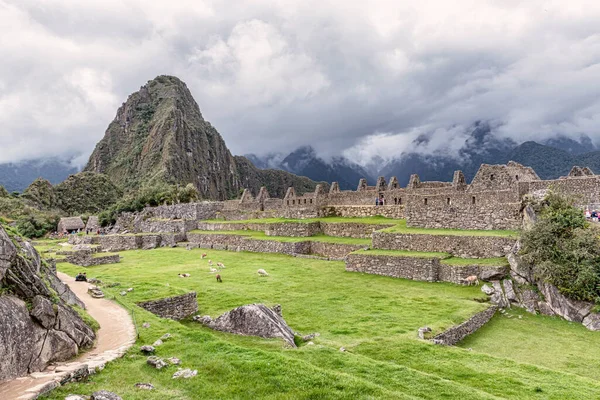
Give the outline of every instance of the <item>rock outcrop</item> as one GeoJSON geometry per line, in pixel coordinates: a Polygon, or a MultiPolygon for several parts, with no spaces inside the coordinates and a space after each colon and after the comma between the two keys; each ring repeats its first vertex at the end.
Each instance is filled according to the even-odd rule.
{"type": "Polygon", "coordinates": [[[30,373],[41,371],[51,362],[68,360],[76,355],[81,348],[91,347],[96,337],[93,331],[69,305],[85,306],[71,290],[58,279],[52,270],[41,261],[38,254],[29,243],[18,237],[10,237],[0,225],[0,361],[0,382],[30,373]]]}
{"type": "Polygon", "coordinates": [[[573,300],[566,297],[553,285],[538,279],[533,275],[531,266],[524,263],[518,255],[519,243],[517,243],[507,258],[511,267],[510,278],[499,281],[492,281],[493,289],[486,285],[481,290],[492,297],[490,301],[501,308],[515,306],[523,308],[532,313],[538,313],[551,316],[556,315],[569,321],[581,323],[590,330],[600,330],[600,313],[592,312],[595,304],[588,302],[573,300]]]}
{"type": "Polygon", "coordinates": [[[215,330],[243,335],[257,336],[265,338],[281,338],[292,347],[296,347],[294,340],[294,333],[279,313],[274,310],[269,308],[262,304],[252,304],[239,307],[225,313],[214,320],[207,316],[196,318],[197,321],[215,330]]]}

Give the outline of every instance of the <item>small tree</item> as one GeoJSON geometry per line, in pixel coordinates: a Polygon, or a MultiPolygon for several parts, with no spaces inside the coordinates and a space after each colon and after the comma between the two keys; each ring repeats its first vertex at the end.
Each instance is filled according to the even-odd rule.
{"type": "Polygon", "coordinates": [[[582,211],[574,206],[574,201],[567,197],[551,192],[546,197],[542,203],[538,220],[531,230],[524,232],[521,238],[521,253],[523,260],[533,266],[534,278],[543,280],[556,286],[563,295],[576,300],[594,301],[600,304],[600,241],[597,230],[591,227],[584,218],[582,211]]]}

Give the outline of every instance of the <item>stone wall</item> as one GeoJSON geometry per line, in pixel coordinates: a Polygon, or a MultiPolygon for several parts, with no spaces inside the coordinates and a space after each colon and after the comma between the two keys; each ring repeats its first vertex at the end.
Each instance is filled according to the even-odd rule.
{"type": "Polygon", "coordinates": [[[112,255],[98,256],[94,257],[92,251],[84,250],[74,252],[66,257],[66,261],[72,264],[87,267],[96,265],[111,264],[120,262],[120,257],[118,254],[112,255]]]}
{"type": "Polygon", "coordinates": [[[232,231],[245,230],[260,231],[264,232],[266,228],[266,223],[256,223],[234,222],[229,223],[227,222],[197,222],[197,229],[204,231],[232,231]]]}
{"type": "Polygon", "coordinates": [[[520,210],[522,205],[517,191],[485,192],[476,193],[459,191],[455,191],[450,194],[434,194],[412,195],[408,196],[405,213],[408,226],[428,228],[444,228],[490,230],[520,229],[522,221],[520,210]]]}
{"type": "Polygon", "coordinates": [[[473,260],[473,263],[468,265],[459,265],[445,264],[443,259],[440,266],[439,279],[440,281],[449,282],[457,284],[465,284],[465,279],[469,276],[476,276],[481,280],[499,279],[508,274],[509,270],[509,267],[504,265],[493,266],[487,265],[478,265],[477,260],[473,260]]]}
{"type": "Polygon", "coordinates": [[[216,217],[216,213],[220,211],[224,208],[224,202],[202,202],[200,203],[190,203],[153,207],[149,207],[145,209],[145,213],[159,219],[179,219],[196,220],[213,219],[216,217]]]}
{"type": "Polygon", "coordinates": [[[364,254],[357,253],[346,256],[346,271],[367,273],[392,277],[433,282],[438,281],[440,265],[439,259],[435,258],[423,258],[396,256],[364,254]]]}
{"type": "Polygon", "coordinates": [[[329,205],[325,207],[322,213],[325,216],[354,217],[364,217],[381,216],[389,218],[400,219],[405,218],[405,205],[399,205],[387,204],[384,206],[377,206],[373,204],[367,205],[329,205]]]}
{"type": "Polygon", "coordinates": [[[70,236],[69,243],[74,245],[83,244],[94,244],[99,245],[102,250],[112,252],[142,249],[150,249],[160,247],[174,247],[178,242],[182,242],[186,240],[186,233],[158,233],[156,234],[124,235],[79,236],[70,236]]]}
{"type": "Polygon", "coordinates": [[[456,257],[467,258],[483,258],[502,257],[507,255],[515,244],[517,239],[513,238],[496,236],[470,236],[448,235],[411,234],[403,233],[379,232],[374,232],[372,236],[372,246],[374,249],[395,250],[402,250],[426,252],[446,252],[456,257]]]}
{"type": "Polygon", "coordinates": [[[344,258],[347,254],[365,247],[361,245],[351,245],[310,241],[290,242],[282,242],[271,240],[261,240],[239,235],[200,233],[188,233],[188,241],[193,245],[204,248],[211,248],[221,250],[258,252],[269,253],[277,253],[291,255],[301,254],[303,255],[316,254],[325,257],[339,259],[344,258]]]}
{"type": "Polygon", "coordinates": [[[160,232],[175,233],[184,233],[196,229],[198,223],[194,220],[174,220],[154,219],[155,218],[142,221],[140,229],[141,229],[141,232],[149,232],[156,233],[160,232]]]}
{"type": "Polygon", "coordinates": [[[494,315],[498,308],[495,305],[486,310],[478,313],[473,316],[466,321],[458,325],[452,327],[434,337],[432,341],[437,344],[452,346],[458,343],[471,334],[475,332],[488,322],[494,315]]]}
{"type": "Polygon", "coordinates": [[[322,233],[329,236],[340,237],[365,238],[371,238],[373,232],[393,226],[393,224],[372,224],[350,223],[336,223],[320,222],[321,229],[322,233]]]}
{"type": "Polygon", "coordinates": [[[139,303],[137,305],[154,314],[160,317],[176,320],[180,320],[197,313],[198,309],[197,297],[196,292],[192,292],[179,296],[177,296],[139,303]]]}
{"type": "Polygon", "coordinates": [[[266,225],[265,234],[269,236],[303,237],[307,237],[316,235],[322,233],[321,227],[319,222],[305,223],[286,222],[282,223],[271,223],[266,225]]]}
{"type": "Polygon", "coordinates": [[[343,244],[312,241],[310,249],[310,254],[317,255],[332,259],[341,259],[345,258],[348,254],[353,252],[359,250],[363,249],[369,246],[359,245],[343,244]]]}

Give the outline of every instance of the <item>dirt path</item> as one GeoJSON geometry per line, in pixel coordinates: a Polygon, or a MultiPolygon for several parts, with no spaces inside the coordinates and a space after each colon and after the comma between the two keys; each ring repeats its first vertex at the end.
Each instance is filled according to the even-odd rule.
{"type": "Polygon", "coordinates": [[[35,398],[41,388],[58,379],[64,374],[77,369],[86,363],[90,369],[102,366],[107,362],[119,357],[135,342],[136,333],[131,317],[127,311],[115,302],[105,299],[96,299],[87,294],[87,290],[90,284],[83,282],[75,282],[74,278],[59,272],[58,277],[69,286],[78,297],[85,303],[88,313],[97,320],[101,327],[98,332],[96,346],[87,352],[68,362],[49,366],[45,371],[0,384],[0,400],[19,400],[35,398]]]}

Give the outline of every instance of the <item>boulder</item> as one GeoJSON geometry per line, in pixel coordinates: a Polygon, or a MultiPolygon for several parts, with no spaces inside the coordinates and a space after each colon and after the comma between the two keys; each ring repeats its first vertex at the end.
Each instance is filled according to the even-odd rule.
{"type": "Polygon", "coordinates": [[[88,289],[88,295],[89,293],[91,297],[96,298],[103,298],[104,296],[104,295],[103,291],[96,286],[90,286],[88,289]]]}
{"type": "Polygon", "coordinates": [[[539,308],[538,304],[540,300],[538,293],[531,289],[523,289],[520,294],[520,306],[525,309],[529,312],[535,314],[539,308]]]}
{"type": "Polygon", "coordinates": [[[432,330],[430,327],[425,326],[418,329],[418,337],[421,339],[425,339],[425,333],[429,333],[433,331],[432,330]]]}
{"type": "Polygon", "coordinates": [[[84,305],[66,285],[62,283],[46,263],[41,261],[38,253],[30,243],[19,237],[11,237],[0,225],[0,286],[11,288],[10,294],[4,293],[0,294],[0,361],[0,382],[45,369],[50,363],[66,361],[78,354],[80,348],[90,346],[96,337],[93,331],[69,305],[73,304],[84,305]],[[31,310],[28,309],[27,304],[31,304],[31,310]]]}
{"type": "Polygon", "coordinates": [[[172,365],[179,365],[181,364],[181,360],[175,357],[172,357],[167,359],[167,362],[172,365]]]}
{"type": "Polygon", "coordinates": [[[524,230],[529,230],[535,224],[537,220],[537,216],[532,206],[531,205],[527,205],[523,210],[523,220],[522,225],[524,230]]]}
{"type": "Polygon", "coordinates": [[[493,288],[486,284],[485,284],[481,287],[481,291],[487,295],[491,295],[494,294],[494,288],[493,288]]]}
{"type": "Polygon", "coordinates": [[[174,373],[172,377],[174,379],[182,378],[187,379],[197,375],[197,370],[185,369],[180,369],[174,373]]]}
{"type": "Polygon", "coordinates": [[[203,317],[196,319],[201,323],[213,329],[220,331],[244,335],[257,336],[265,338],[281,338],[292,347],[296,347],[294,340],[294,333],[281,316],[276,312],[262,304],[252,304],[239,307],[223,314],[215,320],[203,317]]]}
{"type": "Polygon", "coordinates": [[[32,308],[29,314],[36,319],[45,329],[50,329],[54,326],[56,319],[55,311],[54,311],[52,303],[48,298],[39,295],[35,296],[32,302],[32,308]]]}
{"type": "Polygon", "coordinates": [[[160,339],[163,341],[164,341],[168,340],[172,338],[172,335],[169,333],[167,333],[163,335],[160,339]]]}
{"type": "Polygon", "coordinates": [[[502,282],[506,298],[509,302],[514,303],[518,302],[517,296],[514,289],[512,280],[508,279],[506,279],[502,281],[502,282]]]}
{"type": "Polygon", "coordinates": [[[597,331],[600,330],[600,313],[591,313],[583,319],[583,325],[588,329],[593,331],[597,331]]]}
{"type": "Polygon", "coordinates": [[[479,279],[485,281],[499,280],[505,277],[509,271],[509,268],[505,266],[498,266],[496,267],[487,267],[481,271],[479,275],[479,279]]]}
{"type": "Polygon", "coordinates": [[[551,306],[546,302],[539,302],[538,305],[538,309],[541,314],[549,316],[553,316],[556,315],[551,306]]]}
{"type": "Polygon", "coordinates": [[[63,400],[89,400],[90,398],[89,396],[73,395],[69,395],[63,400]]]}
{"type": "Polygon", "coordinates": [[[134,386],[139,389],[146,390],[153,390],[156,388],[150,383],[136,383],[134,386]]]}
{"type": "Polygon", "coordinates": [[[122,400],[122,398],[116,394],[105,390],[101,390],[101,391],[94,392],[91,397],[91,400],[122,400]]]}
{"type": "Polygon", "coordinates": [[[497,305],[499,306],[497,307],[503,308],[510,307],[510,305],[503,292],[502,287],[499,281],[494,281],[493,283],[492,281],[494,292],[491,298],[491,302],[497,305]]]}
{"type": "Polygon", "coordinates": [[[590,313],[594,305],[591,303],[569,299],[560,293],[556,287],[546,282],[538,282],[538,287],[543,295],[547,304],[555,314],[560,316],[569,321],[576,322],[583,322],[584,318],[590,313]]]}
{"type": "Polygon", "coordinates": [[[163,344],[163,341],[160,339],[159,339],[155,341],[152,346],[157,347],[163,344]]]}
{"type": "Polygon", "coordinates": [[[162,368],[167,366],[167,363],[162,359],[156,356],[151,356],[147,358],[147,364],[157,369],[162,369],[162,368]]]}
{"type": "Polygon", "coordinates": [[[146,345],[144,345],[140,347],[140,351],[143,353],[148,354],[152,354],[155,352],[155,348],[152,346],[146,345]]]}

